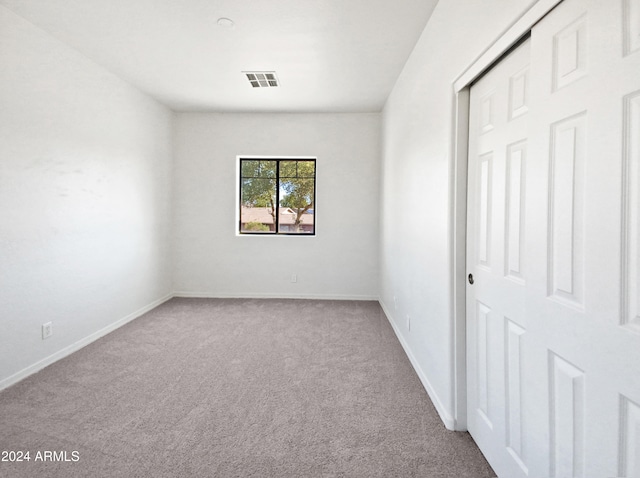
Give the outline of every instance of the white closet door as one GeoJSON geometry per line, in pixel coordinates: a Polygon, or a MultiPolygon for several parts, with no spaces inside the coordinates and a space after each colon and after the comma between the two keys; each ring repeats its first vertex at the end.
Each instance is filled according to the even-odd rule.
{"type": "Polygon", "coordinates": [[[526,41],[481,78],[471,89],[468,212],[467,264],[474,283],[467,286],[468,358],[468,429],[496,471],[510,477],[526,476],[526,467],[522,461],[522,397],[521,376],[522,338],[526,328],[524,305],[527,266],[523,249],[525,234],[525,183],[528,158],[528,124],[530,112],[530,41],[526,41]]]}
{"type": "Polygon", "coordinates": [[[476,281],[468,288],[469,430],[500,476],[603,477],[640,477],[640,185],[640,0],[565,0],[533,28],[530,41],[529,74],[526,80],[518,79],[518,69],[503,68],[513,61],[511,55],[473,86],[470,132],[468,266],[476,281]],[[521,137],[509,136],[511,123],[525,119],[521,137]],[[518,108],[520,84],[524,84],[526,107],[518,108]]]}

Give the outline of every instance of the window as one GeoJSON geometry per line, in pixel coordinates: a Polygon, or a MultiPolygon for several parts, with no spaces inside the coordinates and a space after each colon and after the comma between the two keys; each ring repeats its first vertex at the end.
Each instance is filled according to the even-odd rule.
{"type": "Polygon", "coordinates": [[[316,159],[304,159],[240,158],[240,189],[239,234],[250,234],[315,235],[315,183],[316,159]]]}

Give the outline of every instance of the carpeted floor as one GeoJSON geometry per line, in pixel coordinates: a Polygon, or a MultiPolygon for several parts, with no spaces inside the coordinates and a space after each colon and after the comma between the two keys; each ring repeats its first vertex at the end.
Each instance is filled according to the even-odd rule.
{"type": "Polygon", "coordinates": [[[172,299],[144,316],[0,393],[0,451],[30,451],[31,462],[0,462],[0,477],[467,477],[479,478],[495,476],[468,434],[446,431],[377,302],[286,300],[172,299]],[[46,451],[59,453],[52,458],[69,461],[42,461],[46,451]]]}

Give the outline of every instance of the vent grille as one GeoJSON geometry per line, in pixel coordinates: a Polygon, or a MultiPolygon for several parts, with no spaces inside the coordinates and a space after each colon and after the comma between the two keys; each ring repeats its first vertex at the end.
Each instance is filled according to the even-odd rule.
{"type": "Polygon", "coordinates": [[[275,72],[267,72],[263,71],[261,72],[243,72],[246,76],[248,80],[252,87],[257,88],[279,87],[279,82],[275,72]]]}

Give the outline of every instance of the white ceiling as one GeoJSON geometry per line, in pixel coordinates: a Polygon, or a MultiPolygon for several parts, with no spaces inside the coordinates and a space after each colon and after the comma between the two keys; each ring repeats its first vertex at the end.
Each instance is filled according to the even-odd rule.
{"type": "Polygon", "coordinates": [[[379,112],[438,0],[0,0],[0,3],[173,109],[178,111],[267,112],[379,112]],[[281,83],[280,88],[252,88],[243,74],[244,70],[275,70],[281,83]],[[219,17],[228,17],[236,23],[231,30],[216,25],[219,17]]]}

